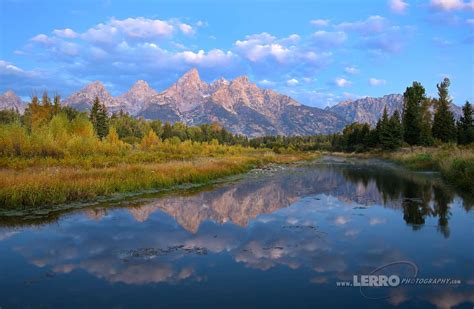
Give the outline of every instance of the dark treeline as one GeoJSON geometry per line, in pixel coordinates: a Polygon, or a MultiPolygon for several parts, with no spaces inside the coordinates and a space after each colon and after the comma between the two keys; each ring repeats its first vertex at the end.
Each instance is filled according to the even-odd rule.
{"type": "Polygon", "coordinates": [[[353,123],[345,127],[341,133],[326,135],[300,136],[268,136],[249,139],[242,135],[233,134],[216,123],[188,126],[180,122],[171,123],[158,120],[146,120],[142,118],[135,118],[121,111],[110,115],[105,106],[96,97],[89,112],[80,112],[68,106],[61,106],[60,96],[54,96],[53,102],[45,91],[41,99],[34,95],[23,115],[14,110],[0,110],[0,124],[19,123],[30,132],[49,122],[56,114],[65,114],[70,122],[78,118],[90,120],[96,134],[101,139],[105,138],[112,128],[121,140],[130,144],[138,144],[151,130],[162,140],[172,139],[182,141],[210,142],[214,140],[220,144],[250,146],[256,148],[270,148],[277,152],[291,150],[366,151],[372,149],[393,150],[405,145],[414,145],[429,146],[445,143],[456,142],[461,145],[474,142],[473,110],[469,101],[463,107],[463,115],[456,123],[453,114],[449,109],[451,102],[448,91],[450,80],[446,78],[437,86],[439,98],[428,98],[422,85],[418,82],[413,82],[404,93],[404,102],[402,111],[395,111],[390,117],[386,109],[374,128],[367,124],[353,123]]]}

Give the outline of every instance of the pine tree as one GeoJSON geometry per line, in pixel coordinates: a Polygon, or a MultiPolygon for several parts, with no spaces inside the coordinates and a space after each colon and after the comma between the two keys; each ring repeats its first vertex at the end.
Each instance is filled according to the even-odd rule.
{"type": "Polygon", "coordinates": [[[458,144],[464,145],[474,142],[474,134],[473,111],[472,106],[467,100],[463,108],[463,115],[457,123],[457,130],[458,144]]]}
{"type": "Polygon", "coordinates": [[[53,113],[56,114],[60,112],[61,110],[60,97],[59,95],[55,95],[53,101],[53,113]]]}
{"type": "Polygon", "coordinates": [[[389,121],[387,109],[385,106],[383,113],[381,120],[380,119],[379,138],[380,144],[382,148],[387,149],[391,139],[390,134],[389,125],[389,121]]]}
{"type": "Polygon", "coordinates": [[[439,84],[437,84],[439,98],[436,101],[436,111],[434,116],[432,132],[434,137],[444,142],[448,142],[456,140],[456,131],[455,122],[453,114],[449,109],[451,103],[451,99],[449,98],[448,89],[450,85],[450,81],[447,77],[439,84]]]}
{"type": "Polygon", "coordinates": [[[385,106],[382,118],[381,118],[379,131],[380,133],[379,137],[380,141],[380,146],[384,149],[392,150],[400,147],[402,143],[403,137],[403,132],[400,117],[398,110],[395,111],[393,115],[389,119],[388,114],[386,107],[385,106]]]}
{"type": "Polygon", "coordinates": [[[421,129],[421,117],[420,113],[421,105],[422,101],[425,100],[425,90],[423,86],[418,82],[413,82],[412,87],[407,87],[404,94],[403,117],[402,121],[403,125],[404,141],[411,145],[416,145],[420,143],[421,129]]]}
{"type": "Polygon", "coordinates": [[[102,138],[106,137],[109,131],[109,121],[107,113],[107,109],[105,105],[100,103],[98,96],[94,100],[91,110],[89,118],[94,127],[94,129],[98,137],[102,139],[102,138]]]}
{"type": "Polygon", "coordinates": [[[383,113],[380,123],[380,127],[379,136],[380,144],[383,149],[391,149],[391,145],[392,139],[387,109],[385,106],[383,113]]]}
{"type": "Polygon", "coordinates": [[[109,131],[109,122],[107,109],[105,105],[101,103],[97,116],[97,127],[96,132],[97,130],[97,135],[102,139],[107,136],[107,135],[109,131]]]}
{"type": "Polygon", "coordinates": [[[99,114],[100,106],[100,101],[98,97],[96,96],[93,103],[90,113],[89,118],[92,124],[93,124],[94,130],[96,130],[97,126],[98,112],[99,114]]]}
{"type": "Polygon", "coordinates": [[[163,125],[163,129],[162,138],[164,140],[172,137],[173,132],[172,131],[172,127],[170,123],[168,122],[167,122],[163,125]]]}
{"type": "Polygon", "coordinates": [[[395,149],[400,147],[402,145],[403,139],[403,130],[401,122],[400,114],[398,110],[395,110],[394,114],[393,114],[389,120],[389,126],[391,133],[392,141],[391,145],[391,149],[395,149]]]}
{"type": "Polygon", "coordinates": [[[369,134],[367,138],[367,144],[369,148],[374,148],[378,146],[379,144],[379,140],[381,120],[379,119],[376,124],[375,128],[370,130],[369,134]]]}
{"type": "Polygon", "coordinates": [[[45,107],[49,107],[53,105],[52,104],[47,92],[48,91],[44,91],[43,94],[42,98],[41,105],[45,107]]]}
{"type": "Polygon", "coordinates": [[[420,144],[426,146],[431,146],[434,142],[432,134],[432,109],[434,105],[435,100],[431,98],[427,98],[422,101],[421,105],[420,116],[420,144]]]}

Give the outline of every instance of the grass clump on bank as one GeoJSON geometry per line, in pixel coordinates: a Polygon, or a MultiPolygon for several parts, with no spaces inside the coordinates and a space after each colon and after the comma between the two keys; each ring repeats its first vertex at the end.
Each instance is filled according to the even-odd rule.
{"type": "Polygon", "coordinates": [[[444,178],[455,186],[470,194],[474,194],[474,146],[460,147],[448,144],[441,147],[435,148],[419,147],[411,149],[401,149],[398,151],[390,153],[386,153],[382,156],[403,165],[411,169],[418,170],[438,170],[444,178]]]}

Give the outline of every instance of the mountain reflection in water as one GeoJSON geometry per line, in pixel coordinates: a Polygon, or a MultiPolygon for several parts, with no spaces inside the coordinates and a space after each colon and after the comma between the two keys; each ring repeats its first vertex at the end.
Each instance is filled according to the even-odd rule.
{"type": "Polygon", "coordinates": [[[474,302],[472,265],[474,254],[471,249],[473,220],[470,203],[435,176],[409,172],[384,163],[327,160],[306,165],[267,172],[254,172],[244,179],[204,191],[186,194],[173,194],[157,198],[136,199],[130,207],[112,208],[105,205],[38,221],[32,226],[5,218],[0,231],[0,262],[4,268],[0,280],[0,305],[25,306],[38,303],[61,307],[72,302],[78,306],[122,305],[126,307],[153,304],[153,299],[159,296],[161,304],[180,305],[195,303],[210,306],[271,305],[275,306],[319,304],[340,307],[359,305],[367,307],[391,306],[434,305],[445,308],[474,302]],[[353,275],[366,274],[380,266],[398,260],[410,260],[417,264],[423,277],[446,277],[460,279],[463,284],[455,286],[402,287],[389,291],[389,298],[381,303],[364,299],[356,288],[337,288],[336,281],[352,280],[353,275]],[[61,301],[38,291],[55,286],[55,293],[68,296],[61,301]],[[131,303],[124,293],[142,297],[131,303]],[[88,286],[100,288],[102,296],[98,296],[88,286]],[[28,298],[22,298],[17,290],[28,292],[28,298]]]}

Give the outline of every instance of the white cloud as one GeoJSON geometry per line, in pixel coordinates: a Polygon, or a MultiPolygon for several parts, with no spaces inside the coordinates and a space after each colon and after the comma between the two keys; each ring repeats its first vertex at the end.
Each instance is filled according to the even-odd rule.
{"type": "Polygon", "coordinates": [[[316,63],[322,61],[329,58],[333,55],[331,52],[327,52],[317,53],[313,51],[307,51],[309,52],[304,52],[301,57],[305,60],[311,62],[316,63]]]}
{"type": "Polygon", "coordinates": [[[65,38],[76,38],[78,37],[78,33],[77,33],[73,30],[69,28],[65,28],[67,29],[57,29],[53,31],[53,34],[58,37],[65,38]]]}
{"type": "Polygon", "coordinates": [[[430,4],[433,8],[445,11],[460,10],[464,9],[469,10],[474,10],[474,1],[466,2],[462,0],[431,0],[430,4]]]}
{"type": "Polygon", "coordinates": [[[81,34],[81,39],[94,43],[111,44],[124,39],[145,40],[171,36],[175,30],[176,26],[185,34],[192,34],[194,30],[189,25],[180,23],[177,21],[165,21],[157,19],[150,19],[142,17],[138,17],[136,18],[129,18],[121,20],[113,18],[105,23],[101,23],[87,30],[85,33],[81,34]]]}
{"type": "Polygon", "coordinates": [[[278,62],[282,63],[286,61],[288,56],[291,54],[290,49],[277,42],[275,37],[267,33],[258,34],[247,36],[245,40],[237,40],[235,43],[236,48],[239,53],[252,62],[256,62],[262,60],[266,58],[272,58],[278,62]]]}
{"type": "Polygon", "coordinates": [[[359,73],[359,70],[354,66],[349,66],[345,68],[344,71],[349,74],[353,75],[359,73]]]}
{"type": "Polygon", "coordinates": [[[341,31],[334,32],[322,31],[318,31],[314,33],[313,32],[312,38],[315,44],[320,45],[324,47],[331,47],[338,46],[344,43],[347,39],[347,35],[345,32],[341,31]]]}
{"type": "Polygon", "coordinates": [[[353,22],[344,22],[339,24],[334,27],[337,29],[347,31],[354,31],[359,32],[366,35],[371,34],[384,32],[388,26],[388,22],[384,17],[376,15],[377,16],[369,16],[366,20],[353,22]]]}
{"type": "Polygon", "coordinates": [[[317,26],[328,26],[330,22],[330,20],[328,19],[315,19],[310,21],[311,24],[317,26]]]}
{"type": "Polygon", "coordinates": [[[28,70],[20,67],[4,60],[0,60],[0,73],[1,87],[3,90],[8,89],[12,89],[19,95],[27,96],[32,93],[33,90],[38,89],[44,90],[47,85],[59,85],[64,86],[64,79],[58,77],[60,74],[49,76],[45,72],[38,69],[28,70]]]}
{"type": "MultiPolygon", "coordinates": [[[[61,69],[61,79],[63,84],[70,80],[71,85],[58,87],[62,90],[76,88],[72,83],[76,84],[81,80],[99,79],[109,83],[117,90],[127,86],[139,76],[142,79],[155,80],[154,86],[159,87],[175,80],[176,75],[192,67],[206,68],[205,78],[217,78],[221,76],[234,76],[246,70],[262,85],[271,86],[280,85],[286,91],[293,91],[300,97],[305,96],[312,102],[328,104],[339,98],[326,95],[327,89],[322,89],[306,94],[300,85],[306,86],[315,80],[306,77],[314,76],[315,72],[332,62],[333,50],[318,48],[322,46],[335,46],[347,40],[347,34],[340,30],[330,31],[318,31],[312,36],[301,37],[296,33],[283,37],[278,37],[266,32],[246,36],[235,42],[233,49],[201,49],[188,36],[199,30],[200,25],[195,22],[184,23],[177,19],[161,20],[137,17],[120,20],[113,18],[87,28],[82,32],[69,28],[52,30],[51,33],[40,34],[31,39],[22,51],[41,61],[46,60],[56,63],[61,69]],[[315,41],[322,43],[315,49],[315,41]],[[287,77],[273,80],[274,76],[287,77]]],[[[60,82],[52,83],[50,77],[40,79],[46,89],[60,82]]],[[[54,69],[47,69],[47,76],[57,73],[54,69]]],[[[351,86],[349,80],[339,84],[343,87],[351,86]]],[[[26,85],[40,85],[40,80],[34,82],[24,83],[26,85]]],[[[10,78],[9,85],[21,79],[10,78]]]]}
{"type": "Polygon", "coordinates": [[[281,40],[280,41],[281,44],[291,44],[296,43],[302,38],[297,34],[291,34],[291,35],[286,38],[285,38],[281,40]]]}
{"type": "Polygon", "coordinates": [[[196,26],[199,27],[206,27],[208,25],[207,22],[200,20],[196,22],[196,26]]]}
{"type": "Polygon", "coordinates": [[[474,26],[474,19],[467,19],[466,22],[468,25],[473,26],[474,26]]]}
{"type": "Polygon", "coordinates": [[[30,41],[45,44],[49,44],[53,43],[53,40],[51,38],[44,34],[39,34],[30,39],[30,41]]]}
{"type": "Polygon", "coordinates": [[[246,39],[249,41],[255,41],[259,42],[263,44],[266,44],[274,42],[276,39],[276,37],[266,32],[263,32],[259,34],[255,34],[246,36],[246,39]]]}
{"type": "Polygon", "coordinates": [[[10,63],[3,60],[0,60],[0,74],[19,74],[24,73],[24,71],[18,67],[10,63]]]}
{"type": "Polygon", "coordinates": [[[175,57],[179,59],[183,59],[186,64],[197,65],[204,67],[209,67],[223,65],[228,65],[231,61],[233,57],[233,53],[229,51],[225,52],[219,49],[213,49],[206,53],[204,50],[200,50],[196,53],[191,51],[186,51],[178,53],[175,57]]]}
{"type": "Polygon", "coordinates": [[[381,86],[386,84],[386,81],[381,79],[371,78],[369,80],[369,84],[372,86],[381,86]]]}
{"type": "Polygon", "coordinates": [[[109,22],[112,31],[114,28],[119,29],[123,32],[130,37],[141,38],[151,38],[159,36],[167,36],[171,35],[174,29],[173,25],[169,22],[156,19],[149,19],[141,17],[137,18],[128,18],[123,20],[113,19],[109,22]]]}
{"type": "Polygon", "coordinates": [[[405,1],[401,0],[390,0],[389,3],[390,8],[393,12],[398,13],[404,13],[406,10],[408,6],[408,5],[405,1]]]}
{"type": "MultiPolygon", "coordinates": [[[[112,84],[130,79],[136,79],[138,75],[142,75],[144,80],[149,76],[160,76],[164,82],[174,77],[173,73],[182,72],[192,67],[205,68],[210,72],[219,68],[219,72],[231,71],[239,60],[237,55],[230,50],[214,49],[209,50],[190,48],[180,42],[188,36],[193,34],[195,29],[188,24],[183,23],[176,19],[165,21],[137,17],[122,20],[112,19],[106,22],[95,25],[82,33],[78,33],[71,29],[53,30],[51,36],[42,33],[32,38],[23,51],[41,60],[45,59],[60,63],[64,76],[70,76],[73,81],[73,76],[84,77],[95,76],[94,79],[105,79],[112,84]],[[181,39],[174,38],[181,34],[181,39]]],[[[279,57],[279,51],[276,47],[272,52],[279,57]]]]}
{"type": "Polygon", "coordinates": [[[371,16],[366,19],[352,22],[345,22],[335,25],[334,28],[340,31],[353,32],[360,34],[357,38],[361,41],[356,42],[356,46],[368,51],[370,54],[380,56],[386,53],[396,53],[401,51],[406,44],[406,42],[412,38],[416,30],[415,26],[400,26],[391,24],[386,18],[378,15],[371,16]]]}
{"type": "Polygon", "coordinates": [[[318,80],[316,78],[312,79],[314,78],[304,77],[301,79],[306,83],[310,83],[316,81],[318,80]]]}
{"type": "Polygon", "coordinates": [[[109,54],[102,49],[97,47],[91,47],[88,51],[92,58],[96,60],[101,60],[106,59],[106,58],[108,55],[109,54]]]}
{"type": "Polygon", "coordinates": [[[184,23],[180,23],[182,24],[179,24],[179,29],[186,35],[193,35],[195,34],[195,30],[189,25],[184,23]]]}
{"type": "Polygon", "coordinates": [[[273,86],[275,83],[266,79],[262,79],[264,80],[260,80],[258,83],[261,85],[266,86],[273,86]]]}
{"type": "Polygon", "coordinates": [[[340,77],[342,78],[337,78],[334,80],[334,84],[339,87],[343,88],[344,87],[348,87],[352,85],[352,83],[344,78],[340,77]]]}
{"type": "Polygon", "coordinates": [[[286,81],[286,84],[289,86],[295,86],[300,82],[297,79],[293,78],[291,79],[286,81]]]}

